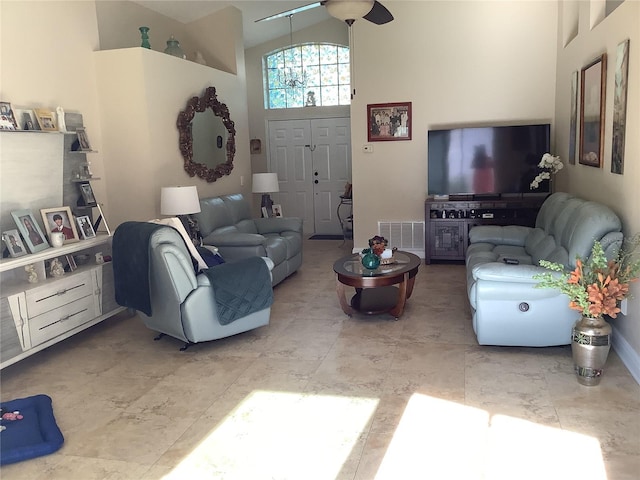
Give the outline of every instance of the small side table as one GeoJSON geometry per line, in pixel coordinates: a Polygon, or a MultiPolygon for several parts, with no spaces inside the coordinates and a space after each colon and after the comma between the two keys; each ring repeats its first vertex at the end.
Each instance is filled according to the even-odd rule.
{"type": "Polygon", "coordinates": [[[337,207],[337,217],[340,223],[343,237],[343,241],[353,238],[353,219],[352,198],[351,196],[347,197],[340,195],[340,201],[337,207]],[[349,214],[347,217],[343,218],[340,213],[342,211],[340,209],[347,205],[349,214]]]}

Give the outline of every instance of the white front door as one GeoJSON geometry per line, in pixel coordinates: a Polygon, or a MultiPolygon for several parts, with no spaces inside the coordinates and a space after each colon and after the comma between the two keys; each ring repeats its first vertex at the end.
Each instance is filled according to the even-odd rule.
{"type": "Polygon", "coordinates": [[[297,216],[303,218],[306,234],[340,234],[342,231],[336,215],[339,197],[344,192],[345,184],[351,180],[351,161],[350,118],[329,118],[325,119],[269,121],[269,171],[278,173],[280,192],[273,195],[275,203],[281,203],[285,216],[297,216]]]}

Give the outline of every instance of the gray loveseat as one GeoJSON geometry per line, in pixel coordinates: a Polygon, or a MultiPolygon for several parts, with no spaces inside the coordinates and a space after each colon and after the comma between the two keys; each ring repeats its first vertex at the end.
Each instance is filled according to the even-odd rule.
{"type": "Polygon", "coordinates": [[[252,218],[250,205],[241,193],[200,199],[201,212],[195,215],[205,245],[217,247],[220,254],[227,262],[231,262],[254,256],[267,257],[273,261],[272,282],[274,286],[296,271],[302,263],[302,219],[293,217],[275,218],[252,218]]]}
{"type": "Polygon", "coordinates": [[[559,191],[546,199],[537,215],[535,228],[516,226],[475,226],[470,231],[466,259],[468,296],[473,314],[473,327],[479,343],[484,345],[547,346],[569,344],[573,324],[579,317],[579,312],[568,308],[569,298],[553,289],[534,288],[538,281],[533,278],[535,274],[545,271],[538,263],[542,259],[564,264],[568,269],[574,269],[576,256],[588,258],[595,240],[600,241],[608,258],[612,257],[622,245],[621,221],[610,208],[595,202],[583,200],[559,191]],[[512,260],[518,264],[505,264],[504,258],[512,260]]]}

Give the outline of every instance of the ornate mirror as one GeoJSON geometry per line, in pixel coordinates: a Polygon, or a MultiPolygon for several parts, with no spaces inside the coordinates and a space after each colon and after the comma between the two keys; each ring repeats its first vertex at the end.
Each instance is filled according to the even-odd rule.
{"type": "Polygon", "coordinates": [[[187,103],[185,110],[180,112],[177,122],[179,133],[179,145],[184,161],[184,170],[192,177],[196,175],[208,182],[213,182],[225,175],[229,175],[232,171],[235,152],[235,128],[234,123],[230,118],[228,107],[223,103],[218,101],[215,87],[208,87],[200,98],[192,97],[187,103]]]}

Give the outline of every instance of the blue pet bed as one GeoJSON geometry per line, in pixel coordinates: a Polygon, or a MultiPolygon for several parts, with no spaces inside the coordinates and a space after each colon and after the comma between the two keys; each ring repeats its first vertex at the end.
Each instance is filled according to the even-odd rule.
{"type": "Polygon", "coordinates": [[[63,446],[64,438],[56,422],[53,414],[52,401],[48,395],[37,395],[1,403],[0,407],[10,412],[19,411],[23,418],[19,420],[1,420],[0,423],[7,428],[0,432],[0,465],[5,465],[53,453],[63,446]]]}

